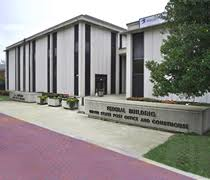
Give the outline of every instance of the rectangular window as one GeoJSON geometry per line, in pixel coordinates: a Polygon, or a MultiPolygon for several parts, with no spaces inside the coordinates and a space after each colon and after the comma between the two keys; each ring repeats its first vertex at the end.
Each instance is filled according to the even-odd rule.
{"type": "Polygon", "coordinates": [[[91,26],[87,24],[85,24],[85,94],[86,96],[90,95],[90,73],[91,63],[91,59],[89,58],[91,58],[90,54],[91,56],[90,40],[91,42],[91,26]]]}
{"type": "Polygon", "coordinates": [[[114,94],[115,94],[116,77],[116,33],[112,32],[111,35],[111,93],[114,94]]]}
{"type": "Polygon", "coordinates": [[[56,32],[54,33],[53,34],[53,93],[57,93],[57,32],[56,32]]]}
{"type": "Polygon", "coordinates": [[[79,70],[78,59],[78,55],[79,51],[78,46],[79,30],[79,26],[77,23],[74,27],[74,95],[77,96],[78,94],[78,89],[79,79],[78,74],[79,70]]]}
{"type": "Polygon", "coordinates": [[[144,59],[144,34],[142,33],[136,33],[138,34],[133,34],[133,59],[135,60],[139,60],[144,59]]]}
{"type": "Polygon", "coordinates": [[[23,91],[25,91],[25,87],[26,81],[25,83],[26,79],[26,74],[25,67],[26,69],[25,63],[26,65],[25,60],[26,62],[25,58],[26,60],[25,56],[26,58],[25,52],[26,54],[25,47],[25,41],[24,39],[23,48],[23,91]]]}
{"type": "Polygon", "coordinates": [[[120,34],[120,50],[122,47],[122,34],[120,34]]]}
{"type": "Polygon", "coordinates": [[[33,41],[32,44],[32,91],[35,92],[36,92],[36,41],[33,41]]]}
{"type": "Polygon", "coordinates": [[[29,78],[28,77],[29,80],[28,84],[29,86],[29,92],[31,92],[31,42],[29,42],[29,67],[28,65],[29,74],[28,72],[29,78]]]}
{"type": "Polygon", "coordinates": [[[7,49],[6,54],[6,65],[7,79],[7,90],[9,90],[9,52],[7,49]]]}
{"type": "Polygon", "coordinates": [[[18,81],[17,86],[17,90],[20,91],[20,47],[18,47],[18,56],[17,69],[18,73],[17,71],[18,75],[17,80],[18,81]]]}
{"type": "Polygon", "coordinates": [[[48,78],[47,84],[48,82],[47,87],[47,92],[50,92],[50,35],[48,35],[48,39],[47,50],[47,80],[48,78]]]}
{"type": "Polygon", "coordinates": [[[132,80],[133,87],[132,96],[137,97],[143,97],[144,95],[144,34],[143,32],[141,33],[133,34],[133,82],[132,80]]]}

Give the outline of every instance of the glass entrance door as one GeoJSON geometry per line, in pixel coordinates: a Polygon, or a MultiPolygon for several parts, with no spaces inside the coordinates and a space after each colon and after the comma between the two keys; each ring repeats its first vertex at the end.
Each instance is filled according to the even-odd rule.
{"type": "Polygon", "coordinates": [[[107,75],[100,74],[96,74],[95,77],[95,93],[101,90],[103,90],[104,94],[107,94],[107,75]]]}

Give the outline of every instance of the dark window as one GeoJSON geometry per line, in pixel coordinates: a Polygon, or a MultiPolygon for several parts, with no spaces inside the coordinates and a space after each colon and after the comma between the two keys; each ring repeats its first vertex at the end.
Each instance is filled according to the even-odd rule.
{"type": "Polygon", "coordinates": [[[119,92],[121,95],[122,91],[122,56],[119,56],[119,92]]]}
{"type": "Polygon", "coordinates": [[[120,48],[122,48],[122,34],[120,34],[120,48]]]}
{"type": "Polygon", "coordinates": [[[115,90],[116,74],[116,33],[113,33],[112,31],[111,36],[111,93],[114,94],[115,94],[115,90]]]}
{"type": "Polygon", "coordinates": [[[26,54],[25,47],[25,41],[24,39],[23,48],[23,91],[25,91],[25,87],[26,81],[25,83],[26,79],[26,71],[25,70],[26,68],[25,63],[26,65],[25,60],[25,56],[26,58],[25,52],[26,54]]]}
{"type": "Polygon", "coordinates": [[[35,92],[36,90],[36,43],[34,40],[32,43],[32,91],[35,92]]]}
{"type": "Polygon", "coordinates": [[[144,34],[142,33],[136,33],[138,34],[134,34],[133,37],[133,59],[135,60],[139,60],[144,58],[144,34]]]}
{"type": "Polygon", "coordinates": [[[57,32],[53,33],[53,93],[56,93],[57,91],[57,32]]]}
{"type": "Polygon", "coordinates": [[[91,26],[87,24],[85,26],[85,94],[86,96],[90,95],[90,74],[91,62],[90,55],[91,51],[90,47],[91,35],[91,26]]]}
{"type": "Polygon", "coordinates": [[[48,78],[47,83],[48,83],[47,88],[47,92],[50,92],[50,35],[48,35],[48,39],[47,52],[47,80],[48,78]]]}
{"type": "Polygon", "coordinates": [[[144,34],[142,33],[136,33],[138,34],[133,34],[133,82],[133,90],[132,95],[138,97],[143,97],[144,95],[144,34]]]}
{"type": "MultiPolygon", "coordinates": [[[[7,49],[6,54],[6,65],[7,79],[7,90],[9,90],[9,52],[7,49]]],[[[1,85],[1,84],[0,83],[0,85],[1,85]]],[[[3,88],[2,87],[2,89],[3,89],[3,88]]]]}
{"type": "Polygon", "coordinates": [[[29,74],[29,83],[28,81],[29,87],[29,92],[31,92],[31,42],[29,42],[29,68],[28,66],[29,71],[28,76],[29,74]]]}
{"type": "Polygon", "coordinates": [[[18,75],[17,79],[18,83],[17,86],[17,90],[20,91],[20,47],[18,47],[18,56],[17,69],[18,73],[17,71],[18,75]]]}
{"type": "Polygon", "coordinates": [[[143,74],[144,72],[144,61],[142,60],[134,60],[133,63],[133,73],[136,74],[143,74]]]}
{"type": "Polygon", "coordinates": [[[74,95],[78,95],[78,85],[79,81],[78,76],[79,67],[78,62],[78,40],[79,36],[78,32],[79,28],[78,24],[74,26],[74,95]]]}
{"type": "Polygon", "coordinates": [[[16,81],[17,81],[16,77],[17,79],[17,73],[16,75],[17,71],[17,54],[16,53],[17,53],[16,49],[18,48],[15,48],[15,90],[17,91],[17,82],[16,81]]]}

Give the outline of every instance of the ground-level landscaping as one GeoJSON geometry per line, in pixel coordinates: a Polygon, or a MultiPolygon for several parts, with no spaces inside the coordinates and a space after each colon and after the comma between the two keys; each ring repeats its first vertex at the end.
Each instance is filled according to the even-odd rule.
{"type": "Polygon", "coordinates": [[[169,140],[150,151],[146,154],[144,156],[149,159],[168,165],[176,168],[196,174],[206,177],[210,178],[210,132],[202,136],[189,134],[177,134],[169,138],[169,140]]]}
{"type": "Polygon", "coordinates": [[[9,96],[0,96],[0,101],[8,101],[9,100],[9,96]]]}

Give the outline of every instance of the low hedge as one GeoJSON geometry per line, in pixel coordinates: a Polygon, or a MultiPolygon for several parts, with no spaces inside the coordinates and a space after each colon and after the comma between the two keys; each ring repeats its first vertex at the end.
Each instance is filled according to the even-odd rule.
{"type": "Polygon", "coordinates": [[[9,91],[1,90],[0,91],[0,96],[9,96],[9,91]]]}

